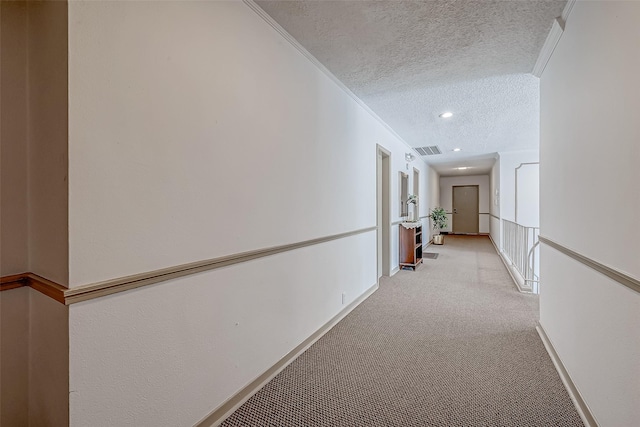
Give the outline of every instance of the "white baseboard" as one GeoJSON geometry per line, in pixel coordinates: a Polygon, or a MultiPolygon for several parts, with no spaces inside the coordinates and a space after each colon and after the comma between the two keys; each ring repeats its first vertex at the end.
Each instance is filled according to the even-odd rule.
{"type": "Polygon", "coordinates": [[[399,267],[400,266],[396,267],[390,272],[390,277],[394,276],[394,275],[400,271],[399,267]]]}
{"type": "Polygon", "coordinates": [[[598,427],[598,424],[595,419],[588,406],[582,397],[574,383],[541,324],[537,323],[536,329],[560,377],[575,407],[582,420],[586,427],[598,427]]]}
{"type": "Polygon", "coordinates": [[[501,252],[500,250],[493,239],[491,235],[492,234],[489,234],[489,238],[495,249],[498,254],[502,253],[501,252]]]}
{"type": "Polygon", "coordinates": [[[310,336],[271,367],[252,381],[195,425],[195,427],[217,427],[236,410],[272,379],[325,334],[356,307],[364,301],[378,289],[378,284],[376,283],[363,294],[347,306],[310,336]]]}
{"type": "Polygon", "coordinates": [[[513,280],[519,292],[524,293],[532,293],[532,288],[525,285],[524,277],[520,273],[513,265],[506,256],[501,253],[500,252],[500,256],[509,273],[513,280]]]}
{"type": "Polygon", "coordinates": [[[508,259],[498,247],[493,239],[489,233],[489,238],[501,260],[505,266],[515,285],[519,292],[524,293],[532,293],[532,289],[525,285],[524,279],[518,271],[513,267],[511,263],[508,259]]]}

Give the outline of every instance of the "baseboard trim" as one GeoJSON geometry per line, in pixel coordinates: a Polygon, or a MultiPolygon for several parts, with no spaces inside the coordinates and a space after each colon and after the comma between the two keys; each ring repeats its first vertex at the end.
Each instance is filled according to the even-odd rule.
{"type": "Polygon", "coordinates": [[[501,252],[499,255],[508,271],[518,291],[522,293],[532,293],[532,289],[525,286],[525,282],[523,277],[520,274],[515,268],[508,258],[501,252]]]}
{"type": "Polygon", "coordinates": [[[424,243],[422,247],[423,251],[427,249],[427,247],[431,246],[433,243],[433,239],[430,239],[428,242],[424,243]]]}
{"type": "Polygon", "coordinates": [[[355,300],[342,310],[314,333],[262,374],[252,381],[195,425],[195,427],[217,427],[236,410],[286,367],[330,330],[334,326],[354,309],[375,292],[378,288],[378,284],[376,283],[355,300]]]}
{"type": "Polygon", "coordinates": [[[489,238],[495,248],[496,252],[503,263],[513,282],[518,291],[522,293],[532,293],[532,290],[524,287],[524,278],[521,279],[522,283],[521,284],[516,275],[517,273],[519,276],[519,273],[513,269],[509,262],[504,255],[500,250],[493,239],[489,233],[489,238]]]}
{"type": "Polygon", "coordinates": [[[586,427],[598,427],[598,424],[586,403],[575,385],[553,345],[539,321],[535,327],[563,383],[568,392],[573,403],[582,420],[586,427]]]}
{"type": "Polygon", "coordinates": [[[501,251],[499,249],[492,237],[490,233],[489,236],[489,238],[495,249],[498,254],[500,254],[501,251]]]}
{"type": "Polygon", "coordinates": [[[399,266],[391,270],[390,275],[391,278],[393,276],[400,271],[399,266]]]}

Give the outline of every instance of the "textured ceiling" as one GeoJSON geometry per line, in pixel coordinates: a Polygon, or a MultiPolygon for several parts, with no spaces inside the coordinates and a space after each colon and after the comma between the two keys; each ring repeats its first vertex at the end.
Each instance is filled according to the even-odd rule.
{"type": "MultiPolygon", "coordinates": [[[[423,157],[444,175],[456,161],[469,163],[482,158],[484,163],[496,152],[537,148],[539,136],[539,80],[530,74],[555,17],[560,16],[566,1],[527,0],[506,1],[435,0],[431,1],[256,1],[257,4],[387,123],[412,147],[438,145],[445,155],[423,157]],[[444,111],[453,111],[454,117],[444,120],[437,116],[444,111]],[[455,147],[463,149],[458,153],[450,152],[455,147]]],[[[470,169],[468,173],[479,173],[470,169]]]]}

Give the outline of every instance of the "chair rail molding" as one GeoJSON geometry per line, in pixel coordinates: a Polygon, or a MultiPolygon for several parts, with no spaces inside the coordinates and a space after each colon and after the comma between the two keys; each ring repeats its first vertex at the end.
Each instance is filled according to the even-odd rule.
{"type": "Polygon", "coordinates": [[[640,280],[616,269],[601,263],[562,245],[544,236],[539,236],[540,242],[552,248],[590,268],[606,276],[636,292],[640,293],[640,280]]]}
{"type": "Polygon", "coordinates": [[[101,297],[201,272],[220,268],[284,252],[370,232],[378,230],[376,226],[289,244],[254,250],[166,268],[113,279],[101,282],[85,285],[75,288],[68,288],[32,273],[24,273],[0,278],[0,291],[12,289],[24,286],[28,286],[66,305],[101,297]]]}

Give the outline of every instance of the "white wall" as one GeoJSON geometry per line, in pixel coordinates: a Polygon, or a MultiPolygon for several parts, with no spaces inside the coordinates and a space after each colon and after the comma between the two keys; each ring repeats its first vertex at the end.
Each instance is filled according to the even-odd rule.
{"type": "Polygon", "coordinates": [[[516,169],[516,205],[515,218],[516,222],[527,227],[539,227],[539,163],[524,164],[516,169]]]}
{"type": "Polygon", "coordinates": [[[28,367],[29,359],[29,347],[28,343],[29,329],[29,289],[24,287],[0,292],[0,426],[29,426],[28,404],[29,400],[29,389],[28,385],[29,377],[28,367]]]}
{"type": "Polygon", "coordinates": [[[75,393],[69,386],[69,311],[68,307],[37,291],[29,288],[29,363],[29,418],[31,426],[65,426],[69,424],[69,394],[75,393]]]}
{"type": "MultiPolygon", "coordinates": [[[[348,231],[375,224],[375,180],[375,142],[394,152],[392,178],[397,180],[397,170],[405,170],[404,153],[408,149],[363,110],[245,6],[231,2],[158,4],[101,2],[70,4],[69,74],[70,154],[70,285],[75,286],[197,260],[348,231]],[[107,23],[121,21],[125,15],[129,18],[116,28],[107,23]],[[240,237],[237,229],[242,228],[249,238],[240,237]]],[[[415,162],[425,176],[426,165],[415,162]]]]}
{"type": "MultiPolygon", "coordinates": [[[[67,55],[67,10],[65,2],[2,2],[0,10],[2,14],[1,126],[0,211],[0,275],[5,276],[30,271],[62,284],[67,284],[67,55]]],[[[0,425],[66,425],[68,421],[68,334],[67,307],[31,289],[22,288],[0,292],[0,375],[0,425]]]]}
{"type": "MultiPolygon", "coordinates": [[[[376,143],[391,152],[391,221],[399,220],[397,171],[405,170],[404,154],[408,148],[242,2],[74,2],[69,4],[69,269],[71,287],[98,281],[250,250],[294,242],[376,226],[376,143]]],[[[290,351],[342,309],[341,293],[351,302],[376,283],[375,231],[74,305],[70,307],[71,425],[188,425],[198,421],[290,351]]],[[[419,160],[410,165],[420,169],[422,189],[430,188],[428,167],[419,160]]],[[[394,226],[392,265],[397,266],[397,230],[394,226]]]]}
{"type": "Polygon", "coordinates": [[[329,317],[342,309],[341,293],[345,291],[350,302],[375,283],[375,233],[367,233],[196,275],[129,292],[115,295],[71,306],[71,397],[72,426],[145,425],[161,426],[192,425],[266,370],[325,323],[329,317]]]}
{"type": "MultiPolygon", "coordinates": [[[[541,78],[541,141],[540,158],[541,234],[596,261],[640,279],[640,223],[637,215],[640,210],[640,193],[637,186],[640,176],[637,162],[640,157],[640,129],[637,118],[640,108],[640,94],[636,79],[640,72],[640,57],[636,54],[640,40],[640,2],[576,2],[561,38],[541,78]]],[[[541,323],[580,392],[600,425],[613,427],[636,425],[640,415],[638,400],[640,396],[640,329],[640,295],[548,247],[542,247],[541,323]]]]}
{"type": "Polygon", "coordinates": [[[29,148],[28,152],[29,170],[29,226],[29,270],[63,285],[68,283],[68,235],[67,142],[68,138],[67,125],[67,2],[29,2],[29,46],[28,53],[29,71],[28,75],[29,99],[29,148]]]}
{"type": "Polygon", "coordinates": [[[68,307],[41,293],[28,287],[23,287],[0,292],[0,344],[2,351],[0,362],[0,421],[2,426],[68,426],[69,414],[69,370],[68,307]]]}
{"type": "MultiPolygon", "coordinates": [[[[421,216],[428,216],[433,208],[440,206],[440,184],[439,186],[440,177],[434,169],[430,167],[429,169],[428,184],[429,188],[422,191],[426,191],[425,198],[424,200],[428,200],[428,208],[426,212],[421,212],[421,216]]],[[[426,239],[425,243],[432,239],[433,235],[439,233],[435,230],[433,230],[433,224],[428,218],[423,221],[423,230],[430,229],[429,235],[429,239],[426,239]]]]}
{"type": "MultiPolygon", "coordinates": [[[[489,175],[473,175],[471,176],[447,177],[440,177],[440,202],[442,207],[448,212],[452,212],[452,195],[454,186],[469,185],[479,185],[479,233],[489,233],[490,229],[489,212],[490,197],[489,196],[489,175]]],[[[452,215],[448,214],[448,227],[442,230],[450,232],[452,229],[452,215]]]]}
{"type": "Polygon", "coordinates": [[[0,119],[0,275],[4,276],[25,272],[28,268],[28,257],[27,170],[27,138],[28,132],[27,111],[27,5],[22,2],[1,2],[0,7],[1,17],[0,82],[2,89],[0,93],[0,107],[2,112],[0,119]]]}
{"type": "Polygon", "coordinates": [[[501,200],[500,177],[500,157],[498,155],[489,175],[489,180],[490,182],[489,187],[490,207],[489,211],[491,215],[490,220],[490,235],[495,245],[499,248],[501,248],[501,224],[500,213],[501,200]]]}
{"type": "MultiPolygon", "coordinates": [[[[518,171],[519,181],[521,181],[520,176],[523,170],[534,166],[524,166],[528,163],[539,163],[539,150],[522,150],[524,151],[503,152],[499,153],[500,163],[500,216],[505,219],[515,222],[516,204],[516,168],[518,171]]],[[[530,185],[527,187],[521,187],[518,193],[518,201],[522,204],[525,199],[524,205],[530,210],[534,210],[538,203],[538,188],[534,179],[528,181],[530,185]]]]}
{"type": "MultiPolygon", "coordinates": [[[[27,151],[28,147],[27,92],[27,4],[22,2],[0,2],[0,178],[0,277],[22,273],[28,270],[28,217],[27,188],[28,182],[27,151]]],[[[28,360],[29,306],[27,289],[21,288],[0,292],[0,426],[28,426],[28,360]]]]}

